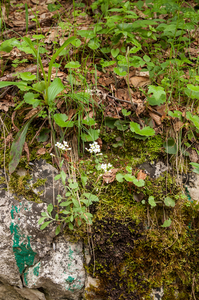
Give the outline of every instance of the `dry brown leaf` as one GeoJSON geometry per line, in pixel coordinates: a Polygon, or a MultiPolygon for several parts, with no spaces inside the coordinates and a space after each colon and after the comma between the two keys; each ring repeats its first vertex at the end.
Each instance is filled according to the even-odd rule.
{"type": "Polygon", "coordinates": [[[136,113],[138,117],[145,109],[145,107],[143,101],[140,99],[133,99],[133,103],[136,103],[137,105],[136,113]]]}
{"type": "Polygon", "coordinates": [[[44,155],[46,153],[46,149],[45,148],[42,148],[38,149],[39,150],[35,153],[38,155],[44,155]]]}
{"type": "Polygon", "coordinates": [[[27,160],[29,163],[30,159],[30,155],[28,146],[27,142],[25,142],[23,148],[26,153],[27,160]]]}
{"type": "Polygon", "coordinates": [[[29,119],[37,113],[40,109],[41,108],[36,107],[38,108],[31,109],[31,111],[29,111],[29,112],[24,119],[24,120],[28,120],[29,119]]]}
{"type": "Polygon", "coordinates": [[[139,179],[145,180],[145,179],[147,175],[147,174],[144,173],[143,170],[140,170],[137,176],[137,180],[141,180],[139,179]]]}
{"type": "Polygon", "coordinates": [[[158,126],[161,125],[162,121],[161,123],[161,117],[156,114],[149,111],[149,114],[150,116],[155,122],[158,126]]]}
{"type": "Polygon", "coordinates": [[[183,127],[184,123],[180,121],[177,121],[177,122],[173,124],[174,131],[177,132],[183,127]]]}
{"type": "Polygon", "coordinates": [[[149,78],[150,77],[138,76],[133,76],[135,77],[131,77],[130,80],[130,84],[137,88],[140,87],[144,87],[150,84],[151,82],[149,78]]]}
{"type": "Polygon", "coordinates": [[[191,149],[189,153],[190,153],[189,157],[191,162],[193,162],[197,163],[199,158],[199,156],[195,150],[191,149]]]}
{"type": "Polygon", "coordinates": [[[116,174],[119,169],[115,169],[117,168],[113,169],[112,169],[107,172],[104,174],[103,175],[103,181],[106,183],[110,183],[114,181],[116,176],[116,174]]]}

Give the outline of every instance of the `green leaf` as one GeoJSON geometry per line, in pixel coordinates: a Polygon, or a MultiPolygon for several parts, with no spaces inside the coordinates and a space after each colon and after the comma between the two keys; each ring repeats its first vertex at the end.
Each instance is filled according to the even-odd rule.
{"type": "Polygon", "coordinates": [[[148,203],[152,206],[150,207],[155,207],[156,206],[156,202],[154,201],[154,197],[152,196],[151,195],[148,199],[148,203]]]}
{"type": "Polygon", "coordinates": [[[42,230],[46,228],[53,220],[46,222],[41,225],[40,230],[42,230]]]}
{"type": "Polygon", "coordinates": [[[89,193],[84,193],[83,196],[86,196],[84,197],[89,198],[87,199],[91,202],[98,202],[99,200],[99,199],[96,195],[89,193]]]}
{"type": "Polygon", "coordinates": [[[59,205],[62,206],[68,206],[73,202],[70,200],[63,202],[59,205]]]}
{"type": "Polygon", "coordinates": [[[193,169],[193,172],[196,172],[194,173],[199,174],[199,164],[197,163],[191,162],[190,165],[191,165],[196,169],[193,169]]]}
{"type": "Polygon", "coordinates": [[[199,128],[199,117],[197,115],[193,115],[189,112],[186,113],[186,118],[191,121],[192,121],[194,125],[198,130],[199,128]]]}
{"type": "Polygon", "coordinates": [[[65,121],[68,119],[68,115],[67,117],[66,114],[62,114],[58,113],[59,114],[54,114],[54,119],[55,123],[61,127],[67,127],[67,125],[65,121]]]}
{"type": "Polygon", "coordinates": [[[73,230],[73,224],[71,223],[69,223],[69,229],[72,230],[73,230]]]}
{"type": "Polygon", "coordinates": [[[46,88],[45,82],[43,81],[39,82],[38,82],[32,85],[33,88],[41,92],[43,92],[46,88]]]}
{"type": "Polygon", "coordinates": [[[41,214],[44,218],[45,215],[45,217],[49,217],[49,215],[45,212],[41,212],[41,214]]]}
{"type": "Polygon", "coordinates": [[[174,118],[177,118],[182,121],[182,112],[180,111],[175,110],[174,112],[170,111],[169,110],[168,115],[174,118]]]}
{"type": "Polygon", "coordinates": [[[64,84],[63,86],[62,82],[60,78],[55,78],[54,80],[48,88],[48,104],[51,104],[58,94],[64,90],[64,84]]]}
{"type": "Polygon", "coordinates": [[[67,176],[65,172],[64,172],[62,169],[60,173],[61,177],[61,178],[63,185],[65,185],[67,176]]]}
{"type": "Polygon", "coordinates": [[[163,104],[166,100],[166,94],[163,88],[164,87],[158,86],[149,85],[148,94],[153,94],[153,96],[147,98],[148,101],[150,105],[159,105],[163,104]]]}
{"type": "Polygon", "coordinates": [[[112,48],[111,53],[114,58],[118,56],[116,55],[118,55],[120,51],[118,47],[117,49],[113,49],[112,48]]]}
{"type": "Polygon", "coordinates": [[[170,207],[174,207],[175,205],[175,201],[173,199],[168,196],[164,199],[164,201],[165,205],[170,207]]]}
{"type": "Polygon", "coordinates": [[[65,68],[79,68],[81,66],[78,61],[75,62],[73,61],[70,62],[65,65],[65,68]]]}
{"type": "Polygon", "coordinates": [[[125,174],[124,177],[126,181],[132,182],[136,179],[135,176],[134,176],[130,174],[125,174]]]}
{"type": "Polygon", "coordinates": [[[33,75],[29,72],[24,72],[19,74],[22,80],[27,81],[32,81],[36,79],[36,75],[33,75]]]}
{"type": "Polygon", "coordinates": [[[60,233],[61,225],[58,225],[55,231],[55,234],[58,235],[60,233]]]}
{"type": "Polygon", "coordinates": [[[134,132],[139,135],[145,136],[149,137],[147,136],[151,136],[155,135],[155,132],[153,128],[152,130],[152,128],[148,126],[143,128],[144,129],[140,129],[140,125],[134,122],[131,122],[130,125],[130,129],[133,133],[134,132]]]}
{"type": "Polygon", "coordinates": [[[43,223],[43,221],[47,218],[45,217],[41,217],[38,221],[39,226],[41,223],[43,223]]]}
{"type": "Polygon", "coordinates": [[[81,176],[81,181],[83,186],[85,187],[86,183],[87,183],[88,177],[84,176],[81,176]]]}
{"type": "Polygon", "coordinates": [[[71,192],[66,192],[65,195],[67,197],[71,196],[71,192]]]}
{"type": "Polygon", "coordinates": [[[78,188],[78,183],[76,182],[72,183],[70,183],[69,186],[71,189],[75,189],[78,188]]]}
{"type": "Polygon", "coordinates": [[[169,154],[177,154],[177,146],[174,139],[172,138],[168,138],[166,142],[163,143],[163,147],[165,148],[165,152],[169,154]]]}
{"type": "Polygon", "coordinates": [[[123,182],[123,178],[124,178],[123,174],[119,173],[117,174],[116,175],[116,180],[119,182],[123,182]]]}
{"type": "Polygon", "coordinates": [[[22,81],[18,82],[14,82],[4,81],[2,82],[0,82],[0,88],[1,88],[14,85],[18,87],[20,90],[25,91],[29,91],[27,90],[32,89],[26,85],[28,84],[22,81]]]}
{"type": "Polygon", "coordinates": [[[127,172],[132,173],[132,167],[128,166],[126,168],[127,172]]]}
{"type": "Polygon", "coordinates": [[[11,174],[14,172],[19,163],[21,156],[23,148],[23,144],[24,145],[27,132],[28,128],[32,121],[38,114],[37,112],[26,124],[25,124],[17,134],[12,144],[10,153],[9,172],[11,174]]]}
{"type": "Polygon", "coordinates": [[[61,6],[62,5],[58,4],[57,5],[53,3],[49,3],[48,6],[48,10],[51,12],[58,10],[61,6]]]}
{"type": "Polygon", "coordinates": [[[88,47],[93,50],[95,50],[99,48],[100,46],[99,40],[96,38],[92,39],[91,39],[88,44],[88,47]]]}
{"type": "Polygon", "coordinates": [[[41,100],[35,98],[39,96],[38,94],[34,94],[34,93],[29,92],[25,94],[24,97],[24,101],[29,104],[33,106],[33,108],[35,108],[41,104],[41,100]]]}
{"type": "Polygon", "coordinates": [[[56,52],[52,57],[52,58],[49,64],[48,77],[48,85],[50,85],[51,79],[52,68],[54,63],[56,59],[62,51],[63,50],[67,47],[65,46],[67,46],[76,39],[75,37],[71,37],[67,39],[64,43],[56,52]]]}
{"type": "Polygon", "coordinates": [[[143,179],[138,180],[136,177],[133,181],[134,184],[138,187],[142,187],[146,184],[145,183],[143,179]]]}
{"type": "Polygon", "coordinates": [[[91,141],[93,142],[99,138],[99,130],[91,129],[89,129],[88,132],[88,134],[82,133],[81,135],[81,139],[85,142],[91,142],[91,141]]]}
{"type": "Polygon", "coordinates": [[[130,110],[128,113],[126,109],[122,109],[122,113],[124,116],[128,116],[132,113],[131,112],[130,110]]]}
{"type": "Polygon", "coordinates": [[[171,224],[171,220],[169,217],[169,219],[164,221],[163,225],[160,226],[162,227],[169,227],[171,224]]]}
{"type": "Polygon", "coordinates": [[[96,32],[95,34],[92,30],[78,30],[77,33],[79,35],[82,37],[84,37],[90,39],[95,37],[96,36],[96,32]]]}
{"type": "Polygon", "coordinates": [[[40,132],[37,138],[37,141],[40,142],[46,142],[49,138],[49,133],[52,131],[50,129],[44,128],[40,131],[40,132]]]}
{"type": "Polygon", "coordinates": [[[59,174],[55,176],[54,179],[55,180],[59,180],[61,178],[61,174],[59,174]]]}
{"type": "Polygon", "coordinates": [[[53,210],[53,204],[50,203],[47,208],[47,211],[50,216],[51,214],[51,213],[53,210]]]}
{"type": "Polygon", "coordinates": [[[151,58],[149,57],[150,56],[144,55],[143,59],[147,62],[150,62],[151,58]]]}
{"type": "Polygon", "coordinates": [[[81,45],[81,40],[77,38],[75,40],[70,43],[77,48],[81,45]]]}
{"type": "Polygon", "coordinates": [[[123,131],[127,130],[129,127],[129,122],[122,120],[117,120],[114,124],[114,126],[116,126],[118,130],[123,131]]]}
{"type": "Polygon", "coordinates": [[[113,70],[115,73],[116,74],[119,76],[124,76],[128,73],[127,72],[122,70],[124,69],[122,68],[115,67],[113,70]]]}
{"type": "Polygon", "coordinates": [[[92,118],[88,117],[84,120],[82,120],[82,124],[89,125],[87,126],[92,126],[96,124],[96,121],[92,118]]]}

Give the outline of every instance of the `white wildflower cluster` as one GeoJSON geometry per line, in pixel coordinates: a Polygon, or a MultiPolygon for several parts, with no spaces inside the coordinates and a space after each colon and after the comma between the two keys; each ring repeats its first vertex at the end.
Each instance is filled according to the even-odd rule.
{"type": "Polygon", "coordinates": [[[109,169],[113,166],[109,163],[107,164],[101,164],[101,169],[105,170],[103,171],[105,172],[109,171],[107,170],[109,169]]]}
{"type": "Polygon", "coordinates": [[[97,142],[93,142],[93,144],[89,144],[90,148],[89,149],[85,148],[85,149],[91,153],[100,153],[101,149],[100,151],[100,147],[97,142]]]}
{"type": "Polygon", "coordinates": [[[71,148],[69,148],[68,143],[65,141],[63,141],[63,144],[58,142],[55,144],[56,147],[64,151],[71,150],[71,148]]]}

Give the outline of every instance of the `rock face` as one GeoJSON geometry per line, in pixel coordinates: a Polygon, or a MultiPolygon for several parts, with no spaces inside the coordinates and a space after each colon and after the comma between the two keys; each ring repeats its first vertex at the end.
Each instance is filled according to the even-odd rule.
{"type": "Polygon", "coordinates": [[[35,300],[57,300],[61,299],[76,300],[80,300],[84,289],[85,281],[85,272],[83,264],[83,254],[82,243],[78,243],[74,244],[62,238],[55,237],[55,227],[52,223],[42,231],[39,228],[38,221],[41,216],[41,211],[46,211],[47,203],[37,203],[28,201],[24,199],[20,202],[16,201],[13,196],[2,192],[0,199],[0,280],[0,300],[24,299],[35,300]]]}

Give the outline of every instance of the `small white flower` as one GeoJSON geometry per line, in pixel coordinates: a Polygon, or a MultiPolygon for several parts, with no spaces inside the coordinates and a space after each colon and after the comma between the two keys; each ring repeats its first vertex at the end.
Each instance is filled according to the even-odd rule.
{"type": "Polygon", "coordinates": [[[101,164],[101,169],[104,170],[105,174],[108,170],[109,169],[113,166],[109,163],[107,164],[101,164]]]}
{"type": "Polygon", "coordinates": [[[89,144],[90,148],[91,149],[84,148],[92,154],[93,153],[100,153],[101,149],[100,151],[100,147],[97,142],[93,142],[93,144],[89,144]]]}

